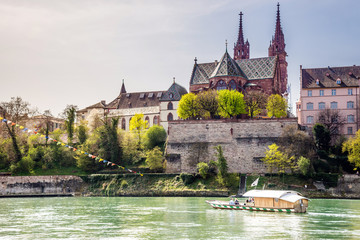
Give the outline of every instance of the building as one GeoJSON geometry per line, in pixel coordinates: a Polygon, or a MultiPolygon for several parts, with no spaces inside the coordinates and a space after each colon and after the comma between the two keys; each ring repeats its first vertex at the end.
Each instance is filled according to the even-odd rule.
{"type": "Polygon", "coordinates": [[[25,120],[25,124],[24,125],[26,128],[34,130],[35,129],[39,130],[42,129],[46,130],[46,125],[48,125],[49,129],[50,133],[51,132],[57,129],[64,129],[65,124],[65,120],[60,118],[58,118],[51,116],[42,115],[38,115],[29,118],[25,120]]]}
{"type": "Polygon", "coordinates": [[[126,91],[124,82],[122,82],[120,93],[114,100],[107,104],[105,101],[101,101],[84,109],[77,111],[77,118],[78,122],[85,119],[90,127],[97,125],[95,124],[96,119],[102,119],[105,115],[110,118],[119,117],[119,127],[125,130],[129,130],[129,124],[131,119],[134,115],[139,113],[144,114],[144,118],[148,123],[149,127],[155,125],[160,125],[167,129],[168,127],[168,121],[176,120],[178,119],[177,108],[182,95],[186,94],[188,90],[176,83],[174,78],[173,84],[165,91],[134,92],[128,92],[126,91]]]}
{"type": "MultiPolygon", "coordinates": [[[[359,105],[358,101],[359,89],[360,66],[355,66],[341,67],[332,67],[322,68],[304,69],[300,65],[300,99],[297,103],[296,112],[297,110],[298,123],[309,129],[318,121],[319,113],[327,109],[332,109],[338,111],[344,122],[339,130],[338,128],[338,133],[348,136],[354,135],[359,128],[359,105]]],[[[338,119],[334,119],[334,121],[339,121],[338,119]]]]}
{"type": "Polygon", "coordinates": [[[248,40],[244,41],[242,17],[242,12],[240,12],[240,20],[237,43],[234,46],[234,57],[232,58],[226,50],[220,61],[199,64],[196,57],[190,81],[190,92],[198,92],[209,89],[214,89],[218,90],[227,89],[234,89],[246,93],[247,91],[256,90],[261,91],[267,94],[275,94],[273,93],[287,95],[287,66],[284,35],[281,27],[279,3],[277,9],[275,32],[268,49],[268,57],[250,59],[250,44],[248,40]]]}

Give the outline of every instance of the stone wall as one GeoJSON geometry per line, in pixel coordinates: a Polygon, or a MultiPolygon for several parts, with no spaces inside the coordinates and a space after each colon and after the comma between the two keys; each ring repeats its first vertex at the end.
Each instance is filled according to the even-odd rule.
{"type": "Polygon", "coordinates": [[[266,173],[267,169],[260,159],[265,156],[266,147],[275,142],[282,133],[283,128],[287,125],[297,125],[297,118],[288,118],[286,119],[246,119],[224,120],[176,121],[169,122],[169,132],[167,146],[167,167],[166,172],[171,173],[178,173],[185,172],[192,173],[196,172],[196,165],[200,162],[208,162],[216,159],[214,146],[222,145],[224,155],[228,162],[229,172],[244,173],[266,173]]]}
{"type": "Polygon", "coordinates": [[[82,179],[76,176],[14,176],[16,177],[8,176],[0,176],[0,196],[19,196],[23,195],[34,196],[40,195],[44,196],[49,195],[74,195],[79,192],[80,192],[83,185],[82,179]]]}

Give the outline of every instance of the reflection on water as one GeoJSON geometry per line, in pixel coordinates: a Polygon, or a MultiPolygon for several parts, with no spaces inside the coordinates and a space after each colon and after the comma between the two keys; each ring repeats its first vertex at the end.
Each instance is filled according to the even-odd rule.
{"type": "Polygon", "coordinates": [[[303,214],[218,210],[212,208],[205,203],[205,198],[98,198],[14,198],[0,199],[0,239],[121,239],[244,239],[312,239],[316,238],[325,239],[353,239],[360,238],[360,200],[312,200],[307,213],[303,214]]]}

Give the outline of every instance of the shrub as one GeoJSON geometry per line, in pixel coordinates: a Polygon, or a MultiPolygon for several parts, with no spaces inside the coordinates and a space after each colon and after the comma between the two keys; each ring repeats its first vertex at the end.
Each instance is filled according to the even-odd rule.
{"type": "Polygon", "coordinates": [[[159,147],[155,147],[153,150],[149,151],[148,151],[146,160],[145,161],[147,165],[148,165],[151,170],[158,170],[163,169],[163,165],[164,159],[163,155],[159,147]]]}
{"type": "Polygon", "coordinates": [[[310,165],[310,161],[309,159],[302,156],[301,156],[298,161],[298,167],[300,172],[305,176],[308,174],[310,165]]]}
{"type": "Polygon", "coordinates": [[[191,174],[183,173],[182,174],[181,172],[180,177],[185,185],[188,185],[194,182],[195,180],[195,176],[191,174]]]}
{"type": "Polygon", "coordinates": [[[206,178],[208,174],[209,169],[209,165],[208,164],[204,162],[201,162],[197,164],[197,169],[199,173],[203,179],[207,179],[206,178]]]}
{"type": "Polygon", "coordinates": [[[11,165],[10,167],[10,171],[14,174],[24,173],[27,174],[34,174],[33,168],[34,170],[35,162],[28,156],[26,156],[17,163],[11,165]]]}
{"type": "Polygon", "coordinates": [[[128,182],[125,180],[121,180],[120,186],[122,189],[126,189],[128,186],[128,182]]]}

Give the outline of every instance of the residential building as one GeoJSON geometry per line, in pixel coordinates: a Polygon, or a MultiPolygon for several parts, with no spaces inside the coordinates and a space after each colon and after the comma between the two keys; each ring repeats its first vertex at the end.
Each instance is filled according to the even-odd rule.
{"type": "MultiPolygon", "coordinates": [[[[359,88],[360,66],[355,66],[341,67],[332,67],[322,68],[304,69],[300,65],[300,99],[296,106],[298,121],[299,124],[311,129],[314,124],[319,121],[319,113],[327,109],[331,109],[339,112],[341,118],[343,123],[340,129],[338,129],[339,134],[350,136],[354,135],[359,128],[359,88]]],[[[338,121],[338,119],[334,119],[334,121],[338,121]]]]}

